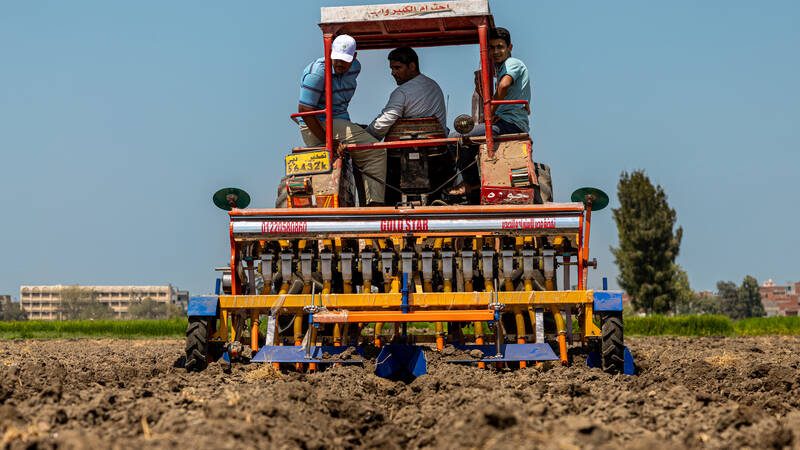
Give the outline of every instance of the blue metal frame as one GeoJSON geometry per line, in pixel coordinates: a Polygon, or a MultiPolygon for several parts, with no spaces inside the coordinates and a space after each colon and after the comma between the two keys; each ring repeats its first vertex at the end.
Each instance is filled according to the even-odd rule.
{"type": "Polygon", "coordinates": [[[218,309],[218,296],[198,296],[194,297],[191,297],[188,304],[187,313],[187,317],[216,317],[218,309]]]}
{"type": "Polygon", "coordinates": [[[622,301],[622,291],[594,291],[593,306],[594,311],[617,311],[621,312],[623,310],[622,301]]]}
{"type": "Polygon", "coordinates": [[[382,347],[376,363],[375,374],[380,377],[401,379],[410,381],[417,377],[427,373],[427,361],[424,353],[421,347],[412,345],[390,344],[382,347]]]}
{"type": "Polygon", "coordinates": [[[310,358],[306,356],[306,349],[301,346],[263,346],[249,362],[256,363],[269,363],[273,362],[280,363],[330,363],[353,364],[362,364],[364,352],[362,347],[358,346],[312,346],[309,351],[310,358]],[[336,359],[335,356],[349,349],[350,347],[354,347],[360,357],[355,359],[336,359]],[[326,352],[330,357],[322,359],[326,352]]]}
{"type": "Polygon", "coordinates": [[[453,363],[495,362],[528,361],[556,361],[560,359],[547,343],[527,343],[525,344],[501,344],[501,355],[496,355],[496,345],[492,344],[488,345],[454,345],[455,348],[468,352],[476,349],[481,351],[485,357],[478,359],[470,358],[447,360],[444,362],[453,363]]]}

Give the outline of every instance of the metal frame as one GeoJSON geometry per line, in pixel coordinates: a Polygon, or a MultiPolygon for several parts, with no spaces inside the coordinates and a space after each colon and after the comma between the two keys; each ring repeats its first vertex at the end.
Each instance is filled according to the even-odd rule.
{"type": "MultiPolygon", "coordinates": [[[[454,12],[458,8],[446,3],[429,2],[425,3],[365,6],[361,16],[354,15],[354,8],[323,8],[323,20],[319,25],[323,33],[325,64],[325,109],[292,114],[292,120],[304,116],[326,114],[326,137],[325,148],[333,159],[332,137],[332,80],[330,50],[334,37],[341,33],[352,33],[359,49],[385,49],[406,45],[414,47],[479,44],[486,144],[491,156],[494,152],[495,137],[493,133],[491,109],[493,105],[518,104],[529,104],[524,100],[493,100],[493,88],[489,81],[493,68],[490,63],[488,52],[488,34],[494,23],[487,1],[464,2],[464,16],[454,12]],[[379,27],[379,32],[354,32],[359,24],[372,24],[379,27]],[[447,29],[449,22],[456,20],[471,24],[470,28],[447,29]],[[406,27],[419,30],[414,32],[396,32],[389,29],[388,22],[392,24],[392,29],[402,29],[406,27]],[[482,13],[477,15],[470,15],[471,11],[482,13]],[[452,8],[453,14],[447,14],[452,8]],[[352,19],[360,16],[359,20],[352,19]]],[[[386,142],[364,145],[346,145],[347,151],[356,151],[369,149],[436,146],[456,141],[458,139],[422,139],[412,141],[386,142]]]]}
{"type": "MultiPolygon", "coordinates": [[[[518,335],[516,344],[501,345],[509,351],[530,356],[535,346],[546,346],[542,327],[544,310],[555,314],[561,363],[567,364],[566,333],[571,337],[571,322],[566,326],[559,310],[567,310],[566,321],[571,321],[570,310],[577,307],[582,331],[581,342],[600,337],[601,331],[594,322],[595,311],[618,311],[622,304],[616,293],[587,290],[589,239],[592,206],[591,202],[532,205],[496,205],[400,208],[311,208],[230,210],[229,236],[231,247],[231,294],[191,299],[190,308],[194,316],[218,317],[220,321],[209,341],[221,344],[238,339],[249,319],[252,351],[259,350],[258,333],[260,316],[292,315],[315,328],[320,324],[394,323],[404,331],[407,322],[437,322],[436,343],[440,350],[444,341],[443,322],[495,323],[498,356],[501,350],[500,311],[513,313],[518,329],[528,314],[535,329],[535,344],[518,335]],[[289,254],[290,261],[309,261],[315,251],[320,260],[324,251],[331,264],[330,247],[335,247],[339,258],[343,258],[342,242],[355,238],[376,241],[375,261],[385,248],[391,248],[398,267],[383,277],[386,293],[372,293],[365,278],[365,292],[359,294],[339,270],[343,286],[337,285],[337,293],[331,292],[330,265],[322,292],[312,293],[308,278],[303,274],[304,292],[288,295],[288,286],[253,294],[253,277],[248,274],[250,295],[243,295],[239,274],[240,262],[245,271],[254,271],[257,255],[243,254],[255,248],[281,256],[289,254]],[[434,292],[430,276],[420,281],[425,265],[418,254],[419,269],[411,269],[412,256],[406,261],[404,245],[425,240],[464,242],[463,238],[476,238],[487,247],[460,250],[459,258],[484,258],[479,252],[497,246],[493,258],[516,258],[518,267],[538,237],[557,236],[550,242],[560,250],[540,250],[547,290],[535,291],[530,278],[526,278],[524,291],[515,291],[509,274],[481,275],[486,280],[505,280],[504,288],[489,281],[473,290],[471,277],[463,292],[453,292],[453,281],[445,278],[443,292],[434,292]],[[556,254],[568,270],[564,273],[564,290],[555,290],[556,254]],[[577,265],[577,290],[569,290],[569,267],[577,265]],[[514,250],[509,257],[504,246],[510,241],[497,237],[516,237],[514,250]]],[[[380,32],[355,34],[360,49],[391,48],[399,44],[417,46],[479,44],[487,150],[493,156],[496,143],[508,138],[493,136],[491,110],[493,105],[528,104],[522,100],[493,100],[487,35],[494,25],[486,0],[469,0],[464,3],[486,4],[486,15],[458,16],[462,27],[450,29],[447,16],[390,19],[377,20],[380,32]],[[395,33],[409,23],[415,31],[395,33]],[[438,31],[429,31],[429,26],[438,25],[438,31]]],[[[292,114],[291,119],[325,113],[326,147],[333,167],[332,69],[330,51],[334,35],[371,21],[339,22],[322,20],[325,61],[325,109],[292,114]]],[[[459,139],[433,138],[345,146],[353,153],[367,149],[442,146],[459,139]]],[[[525,367],[525,359],[513,358],[488,357],[477,362],[479,368],[491,361],[520,361],[520,367],[525,367]]],[[[279,362],[297,361],[298,347],[284,347],[288,358],[279,362]]],[[[475,348],[485,348],[482,326],[475,331],[475,348]]],[[[440,245],[434,250],[452,259],[456,249],[440,245]]],[[[315,334],[310,335],[311,346],[317,354],[322,347],[315,347],[315,334]]],[[[306,359],[311,369],[323,361],[306,359]]],[[[375,346],[382,345],[376,326],[375,346]]],[[[412,8],[422,8],[429,3],[414,3],[412,8]]],[[[261,351],[279,348],[269,343],[261,351]]],[[[300,344],[295,330],[295,346],[300,344]]],[[[346,250],[353,258],[352,248],[346,250]]]]}

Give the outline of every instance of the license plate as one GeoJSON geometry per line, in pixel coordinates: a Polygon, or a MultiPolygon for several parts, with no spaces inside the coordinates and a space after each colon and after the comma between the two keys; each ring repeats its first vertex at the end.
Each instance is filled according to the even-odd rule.
{"type": "Polygon", "coordinates": [[[286,176],[326,173],[331,171],[331,164],[328,150],[316,150],[312,151],[292,154],[285,157],[286,176]]]}

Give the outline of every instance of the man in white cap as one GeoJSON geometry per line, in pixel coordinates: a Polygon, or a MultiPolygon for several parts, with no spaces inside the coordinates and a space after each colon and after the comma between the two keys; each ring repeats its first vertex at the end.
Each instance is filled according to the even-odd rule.
{"type": "MultiPolygon", "coordinates": [[[[331,51],[332,69],[332,93],[333,139],[344,144],[364,144],[378,142],[364,128],[350,121],[348,107],[357,86],[356,79],[360,71],[360,64],[356,58],[356,40],[348,35],[340,35],[333,41],[331,51]]],[[[386,149],[372,149],[351,152],[350,156],[356,168],[372,177],[362,176],[356,171],[355,176],[361,205],[375,206],[384,204],[385,187],[379,180],[386,180],[386,149]]],[[[310,64],[303,70],[298,108],[298,112],[304,112],[325,109],[325,58],[321,57],[310,64]]],[[[300,123],[300,132],[307,147],[320,146],[325,145],[325,115],[305,116],[300,123]]]]}

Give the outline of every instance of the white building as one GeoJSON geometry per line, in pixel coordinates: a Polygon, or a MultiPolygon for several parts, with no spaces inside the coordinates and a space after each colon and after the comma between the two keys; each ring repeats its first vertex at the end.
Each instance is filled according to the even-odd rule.
{"type": "MultiPolygon", "coordinates": [[[[188,302],[189,295],[188,291],[181,291],[170,285],[164,286],[80,286],[97,292],[97,300],[108,305],[116,314],[116,318],[124,318],[127,314],[129,304],[133,301],[140,301],[148,297],[158,302],[175,304],[185,309],[188,302]]],[[[27,312],[29,320],[61,320],[62,318],[59,313],[61,302],[61,290],[71,286],[63,285],[44,285],[40,286],[20,286],[20,307],[27,312]]]]}

